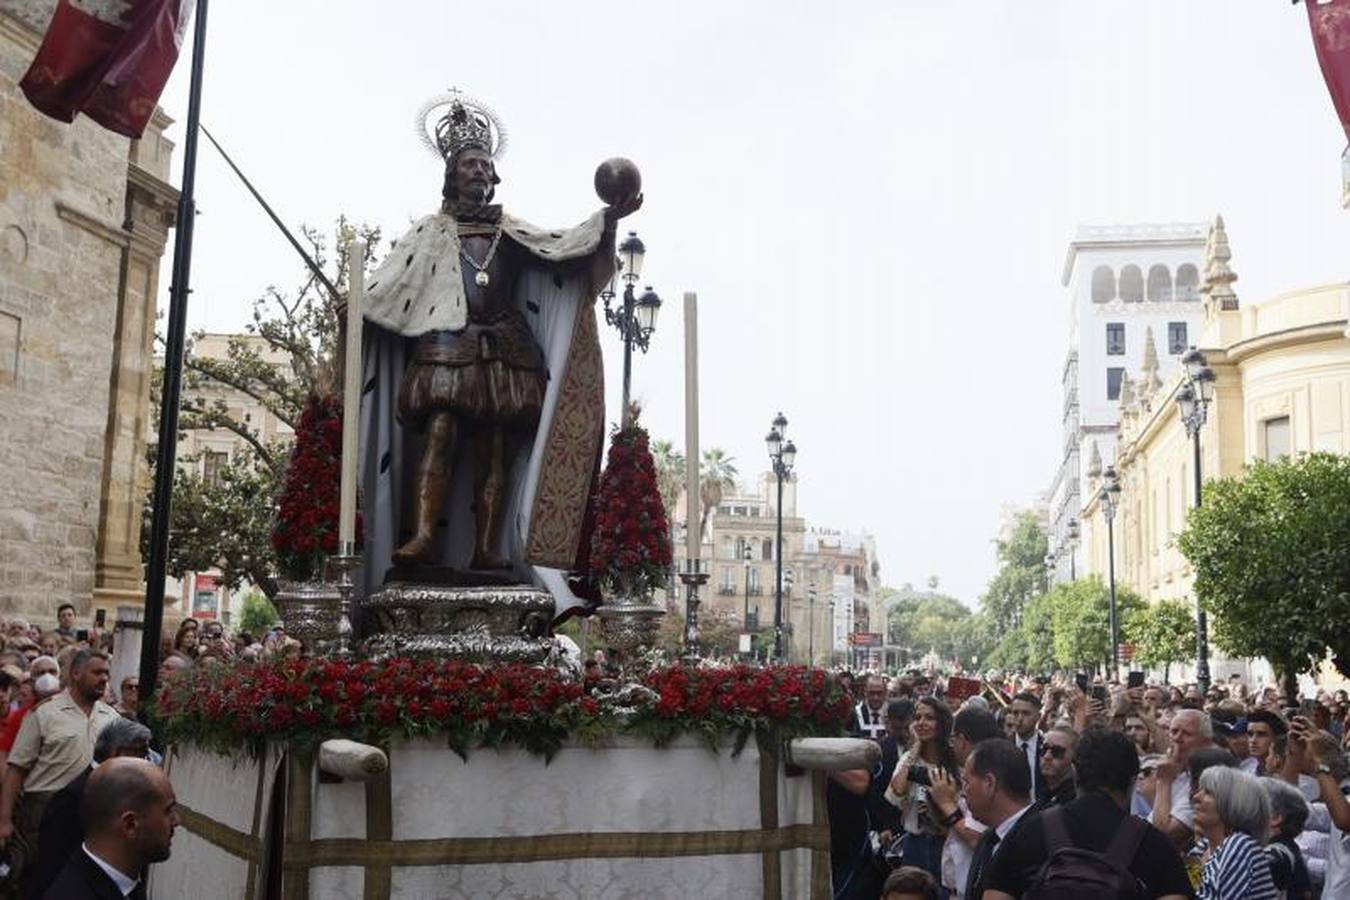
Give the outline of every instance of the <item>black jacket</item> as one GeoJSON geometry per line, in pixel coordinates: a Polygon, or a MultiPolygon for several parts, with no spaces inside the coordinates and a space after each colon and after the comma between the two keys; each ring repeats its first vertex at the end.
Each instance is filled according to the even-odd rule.
{"type": "MultiPolygon", "coordinates": [[[[44,900],[123,900],[123,896],[112,879],[81,848],[69,858],[56,880],[43,896],[44,900]]],[[[141,879],[128,897],[128,900],[146,900],[145,882],[141,879]]]]}
{"type": "Polygon", "coordinates": [[[40,852],[31,876],[32,896],[42,897],[46,891],[56,880],[68,860],[80,851],[84,838],[84,831],[79,814],[79,804],[86,784],[93,770],[92,765],[53,796],[43,812],[38,841],[40,852]]]}

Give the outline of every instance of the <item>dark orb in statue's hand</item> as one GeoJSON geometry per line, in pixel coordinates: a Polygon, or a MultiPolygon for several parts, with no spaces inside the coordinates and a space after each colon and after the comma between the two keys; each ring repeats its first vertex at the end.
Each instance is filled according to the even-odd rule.
{"type": "Polygon", "coordinates": [[[630,160],[620,157],[604,160],[597,168],[594,178],[595,189],[600,199],[610,206],[618,206],[637,196],[641,189],[641,175],[636,165],[630,160]]]}

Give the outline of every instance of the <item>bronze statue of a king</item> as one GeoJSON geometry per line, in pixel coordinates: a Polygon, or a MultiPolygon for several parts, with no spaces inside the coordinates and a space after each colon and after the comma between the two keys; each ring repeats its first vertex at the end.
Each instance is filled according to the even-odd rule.
{"type": "Polygon", "coordinates": [[[568,574],[584,570],[592,495],[604,433],[603,373],[593,301],[613,272],[615,223],[641,206],[641,194],[622,197],[573,228],[543,229],[513,216],[492,202],[501,179],[495,166],[507,143],[498,117],[486,106],[454,91],[425,105],[418,118],[426,142],[445,162],[441,210],[417,221],[395,244],[368,282],[365,307],[360,460],[365,530],[365,594],[389,578],[432,581],[448,572],[495,573],[550,590],[560,613],[579,602],[568,574]]]}

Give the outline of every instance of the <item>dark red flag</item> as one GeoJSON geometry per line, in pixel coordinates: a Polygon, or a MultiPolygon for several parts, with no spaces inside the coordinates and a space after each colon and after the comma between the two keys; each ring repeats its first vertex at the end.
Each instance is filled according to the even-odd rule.
{"type": "Polygon", "coordinates": [[[60,0],[35,60],[19,85],[32,104],[46,114],[68,123],[81,111],[111,131],[137,138],[143,133],[176,61],[195,0],[60,0]]]}
{"type": "Polygon", "coordinates": [[[1350,140],[1350,0],[1306,0],[1313,43],[1322,73],[1343,128],[1350,140]]]}

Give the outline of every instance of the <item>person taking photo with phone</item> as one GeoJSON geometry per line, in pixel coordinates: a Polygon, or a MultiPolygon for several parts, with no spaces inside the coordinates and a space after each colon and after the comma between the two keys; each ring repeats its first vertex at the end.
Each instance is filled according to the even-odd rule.
{"type": "Polygon", "coordinates": [[[942,850],[948,829],[960,819],[960,810],[943,818],[933,804],[929,792],[934,770],[942,769],[950,780],[959,780],[959,768],[951,746],[952,714],[944,702],[925,695],[916,701],[911,727],[912,745],[900,758],[884,798],[900,810],[902,830],[890,855],[898,855],[902,864],[921,868],[940,879],[942,850]]]}

